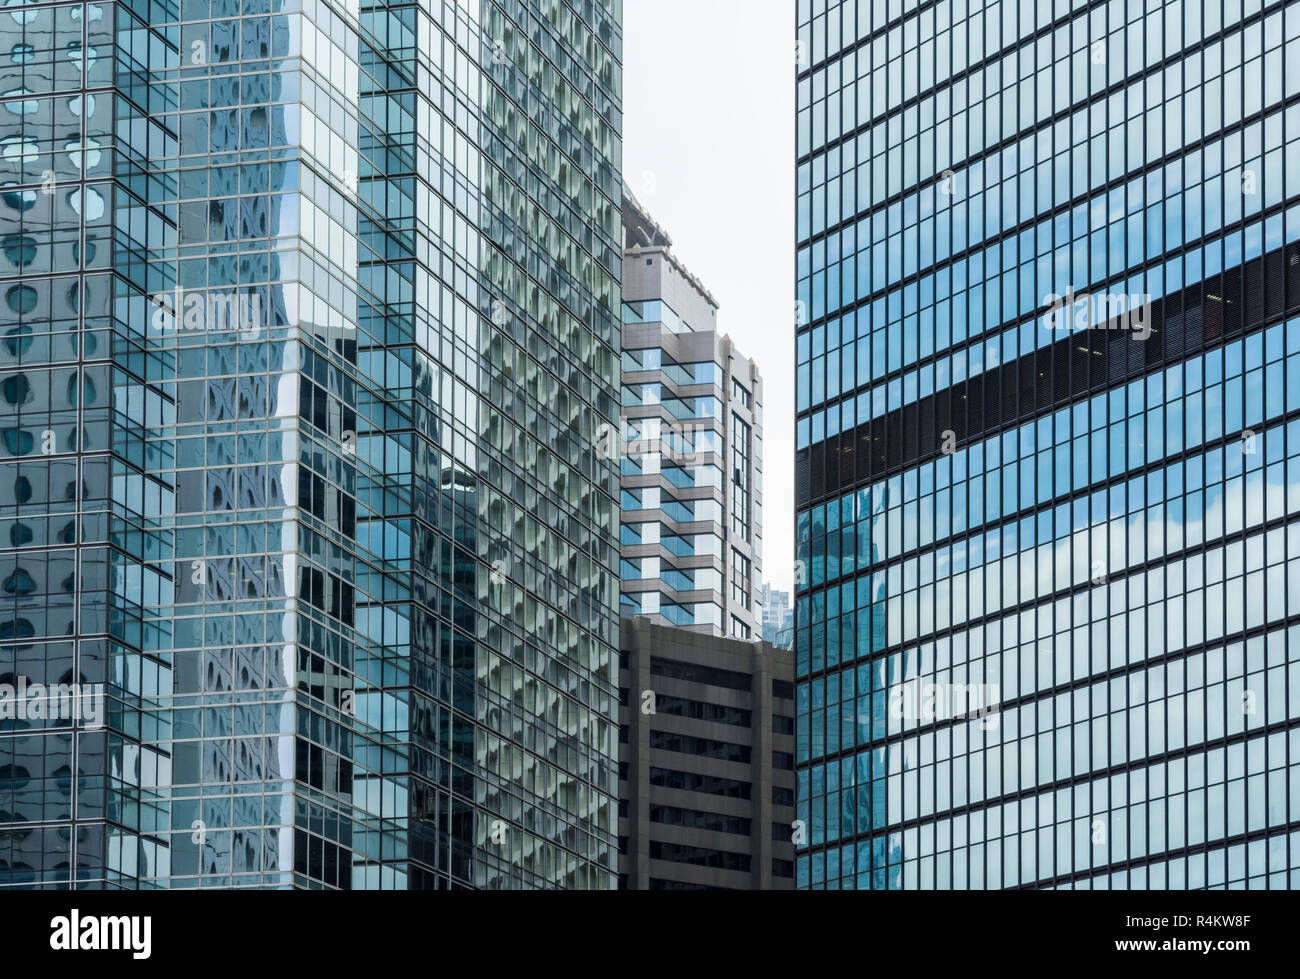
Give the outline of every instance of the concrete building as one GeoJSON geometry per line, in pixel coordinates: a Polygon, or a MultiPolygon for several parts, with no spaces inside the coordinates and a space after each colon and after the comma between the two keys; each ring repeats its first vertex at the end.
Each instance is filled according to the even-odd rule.
{"type": "Polygon", "coordinates": [[[792,654],[769,645],[708,636],[656,623],[646,616],[622,619],[620,660],[619,807],[619,888],[636,890],[767,889],[793,888],[794,867],[794,702],[792,654]]]}
{"type": "Polygon", "coordinates": [[[755,640],[759,635],[762,523],[762,381],[757,366],[716,330],[717,303],[700,282],[671,254],[671,239],[623,187],[622,446],[621,602],[623,615],[647,615],[655,621],[713,635],[755,640]]]}

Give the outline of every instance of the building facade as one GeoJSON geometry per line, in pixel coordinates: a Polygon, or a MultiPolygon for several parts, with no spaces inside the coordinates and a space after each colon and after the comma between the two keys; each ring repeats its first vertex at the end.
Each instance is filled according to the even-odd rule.
{"type": "Polygon", "coordinates": [[[1300,885],[1300,317],[1300,2],[1131,2],[798,0],[796,548],[809,573],[797,589],[798,816],[809,828],[796,869],[800,888],[1280,888],[1300,885]]]}
{"type": "Polygon", "coordinates": [[[619,864],[620,888],[636,890],[748,890],[792,888],[794,872],[794,702],[792,654],[762,643],[720,638],[658,623],[646,615],[623,619],[620,661],[619,864]]]}
{"type": "Polygon", "coordinates": [[[672,255],[670,239],[624,186],[623,197],[622,413],[621,460],[622,481],[621,568],[623,615],[648,615],[652,620],[713,635],[757,640],[761,635],[760,602],[762,523],[762,380],[758,370],[716,326],[717,303],[698,280],[672,255]]]}
{"type": "Polygon", "coordinates": [[[762,640],[781,649],[791,649],[793,640],[793,609],[790,603],[790,592],[776,589],[764,582],[761,594],[762,622],[762,640]]]}
{"type": "Polygon", "coordinates": [[[22,6],[0,16],[0,224],[4,245],[0,269],[0,581],[0,688],[78,681],[107,690],[104,722],[0,714],[0,887],[614,888],[616,881],[617,466],[600,451],[599,429],[618,422],[621,2],[432,1],[400,7],[306,0],[168,0],[22,6]]]}

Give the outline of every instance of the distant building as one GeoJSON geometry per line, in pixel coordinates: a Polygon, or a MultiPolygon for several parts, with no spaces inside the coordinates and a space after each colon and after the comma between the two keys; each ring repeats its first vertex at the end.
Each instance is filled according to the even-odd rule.
{"type": "Polygon", "coordinates": [[[791,606],[789,592],[778,590],[765,583],[761,589],[762,640],[781,649],[791,649],[793,644],[793,610],[791,606]]]}
{"type": "Polygon", "coordinates": [[[698,280],[671,255],[671,239],[623,188],[622,433],[621,603],[623,616],[645,615],[655,621],[713,635],[756,640],[761,633],[758,586],[761,581],[762,381],[755,364],[716,331],[717,303],[698,280]]]}
{"type": "Polygon", "coordinates": [[[794,887],[794,724],[793,655],[764,643],[736,641],[668,627],[640,616],[622,621],[620,662],[619,807],[619,887],[632,890],[775,889],[794,887]]]}

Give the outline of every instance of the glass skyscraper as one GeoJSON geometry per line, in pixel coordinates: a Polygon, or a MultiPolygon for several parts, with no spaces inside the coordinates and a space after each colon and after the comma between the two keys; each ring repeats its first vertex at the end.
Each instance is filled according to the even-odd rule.
{"type": "Polygon", "coordinates": [[[797,7],[797,714],[797,886],[805,888],[1287,888],[1300,884],[1300,2],[1009,0],[799,0],[797,7]]]}
{"type": "Polygon", "coordinates": [[[427,0],[406,4],[313,0],[134,0],[7,6],[0,15],[0,871],[0,887],[325,887],[330,888],[615,887],[618,464],[601,453],[598,432],[619,422],[621,0],[427,0]],[[53,717],[32,689],[76,682],[106,692],[104,717],[53,717]]]}

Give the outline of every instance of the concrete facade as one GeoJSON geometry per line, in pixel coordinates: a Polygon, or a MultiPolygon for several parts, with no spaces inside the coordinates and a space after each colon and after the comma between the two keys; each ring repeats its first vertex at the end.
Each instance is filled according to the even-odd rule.
{"type": "Polygon", "coordinates": [[[794,715],[792,654],[769,645],[708,636],[658,624],[645,617],[623,619],[620,659],[619,829],[621,889],[646,890],[691,889],[793,889],[794,715]]]}
{"type": "Polygon", "coordinates": [[[623,408],[622,523],[622,612],[708,634],[758,640],[761,636],[762,477],[762,379],[757,366],[717,329],[717,303],[700,282],[672,255],[670,238],[624,188],[623,201],[624,249],[622,351],[623,408]]]}

